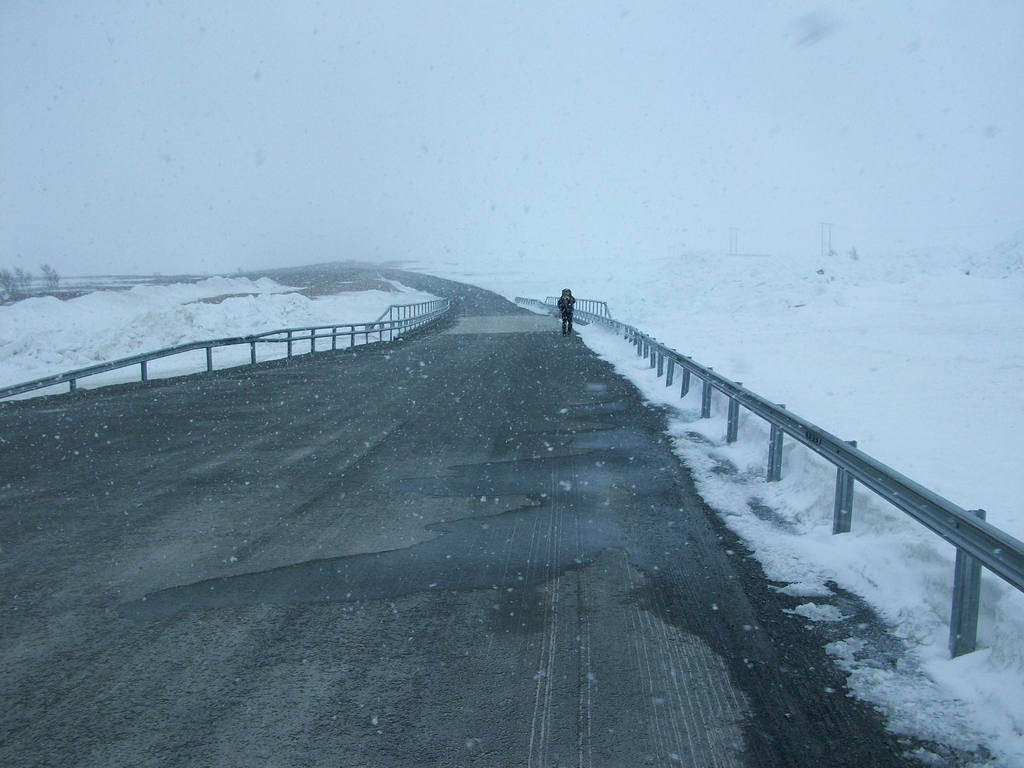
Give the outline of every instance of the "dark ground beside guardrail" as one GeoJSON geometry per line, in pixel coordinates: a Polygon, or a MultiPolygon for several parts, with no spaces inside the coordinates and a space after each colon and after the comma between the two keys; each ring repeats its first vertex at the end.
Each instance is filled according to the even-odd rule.
{"type": "MultiPolygon", "coordinates": [[[[607,765],[890,766],[919,764],[903,755],[921,745],[886,732],[879,714],[844,695],[843,678],[821,648],[856,627],[893,664],[899,649],[863,604],[838,590],[834,600],[851,622],[807,629],[804,619],[781,612],[802,602],[774,592],[754,559],[701,501],[665,438],[665,416],[577,340],[560,338],[558,326],[481,289],[408,273],[381,273],[454,300],[457,315],[412,341],[0,406],[0,584],[4,630],[0,653],[0,763],[102,765],[607,765]]],[[[308,281],[340,279],[344,269],[310,268],[308,281]]]]}

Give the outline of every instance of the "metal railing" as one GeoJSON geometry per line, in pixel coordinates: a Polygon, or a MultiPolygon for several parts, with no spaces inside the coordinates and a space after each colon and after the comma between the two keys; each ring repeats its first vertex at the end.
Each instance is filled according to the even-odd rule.
{"type": "Polygon", "coordinates": [[[520,297],[516,297],[515,300],[516,304],[524,305],[546,310],[550,312],[555,311],[555,307],[551,305],[536,299],[520,297]]]}
{"type": "MultiPolygon", "coordinates": [[[[606,302],[589,299],[583,299],[577,298],[574,307],[576,312],[592,314],[611,320],[611,315],[606,302]]],[[[545,302],[542,304],[533,300],[538,306],[557,307],[558,297],[546,297],[545,302]]],[[[517,297],[517,301],[521,300],[517,297]]]]}
{"type": "MultiPolygon", "coordinates": [[[[587,299],[576,299],[574,319],[577,325],[584,326],[589,324],[588,317],[592,314],[610,319],[611,315],[605,302],[587,299]]],[[[544,302],[534,299],[529,299],[521,297],[516,297],[515,302],[547,311],[554,316],[558,316],[557,297],[547,297],[544,302]]]]}
{"type": "Polygon", "coordinates": [[[343,348],[392,340],[437,320],[450,310],[451,304],[448,298],[407,305],[392,305],[374,322],[327,325],[282,329],[245,336],[192,342],[106,362],[11,386],[0,388],[0,400],[28,392],[68,383],[70,392],[76,391],[79,379],[136,365],[140,366],[141,381],[149,380],[148,363],[155,360],[204,349],[206,353],[206,372],[213,372],[213,348],[246,345],[250,345],[250,365],[257,364],[257,344],[285,344],[287,359],[293,356],[294,345],[309,343],[309,353],[317,353],[317,340],[331,339],[330,350],[338,350],[338,338],[348,343],[343,348]]]}
{"type": "MultiPolygon", "coordinates": [[[[770,424],[766,481],[773,482],[781,480],[783,438],[787,435],[837,467],[833,525],[833,535],[851,531],[855,480],[956,547],[949,647],[953,657],[975,651],[980,600],[980,579],[982,565],[1024,593],[1024,543],[985,521],[985,510],[965,510],[857,449],[855,441],[845,441],[786,410],[785,405],[775,404],[668,347],[630,325],[613,320],[607,315],[576,309],[591,321],[620,331],[637,348],[637,356],[649,359],[659,378],[665,376],[667,388],[673,385],[677,367],[680,372],[680,398],[688,393],[694,378],[701,384],[701,418],[711,417],[713,395],[717,392],[728,398],[726,442],[737,441],[740,407],[745,408],[770,424]]],[[[544,307],[538,300],[516,298],[517,303],[544,307]]]]}
{"type": "Polygon", "coordinates": [[[406,305],[390,305],[374,323],[389,322],[416,322],[420,317],[440,312],[446,312],[450,306],[450,301],[446,299],[439,299],[430,301],[406,305]]]}

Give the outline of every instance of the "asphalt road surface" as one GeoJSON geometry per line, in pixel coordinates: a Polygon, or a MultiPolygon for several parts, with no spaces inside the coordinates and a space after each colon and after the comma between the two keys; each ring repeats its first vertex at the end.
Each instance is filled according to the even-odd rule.
{"type": "MultiPolygon", "coordinates": [[[[916,765],[904,755],[918,745],[887,733],[877,713],[844,695],[843,679],[821,650],[824,640],[782,609],[797,604],[772,590],[754,560],[703,504],[664,436],[665,416],[575,338],[562,339],[556,320],[529,314],[485,290],[407,274],[404,281],[455,299],[455,317],[412,338],[385,345],[7,404],[0,408],[0,766],[877,766],[916,765]]],[[[325,267],[279,276],[329,286],[347,272],[325,267]]]]}

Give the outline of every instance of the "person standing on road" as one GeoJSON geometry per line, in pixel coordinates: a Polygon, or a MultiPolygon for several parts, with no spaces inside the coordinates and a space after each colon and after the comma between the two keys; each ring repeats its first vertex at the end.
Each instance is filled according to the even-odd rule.
{"type": "Polygon", "coordinates": [[[562,336],[570,336],[572,332],[573,313],[574,309],[575,299],[572,295],[570,289],[567,288],[562,290],[562,294],[557,303],[558,308],[561,314],[562,324],[562,336]]]}

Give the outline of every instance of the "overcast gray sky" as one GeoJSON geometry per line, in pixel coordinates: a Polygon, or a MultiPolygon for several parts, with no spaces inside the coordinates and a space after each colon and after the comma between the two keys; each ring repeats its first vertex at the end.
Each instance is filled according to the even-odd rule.
{"type": "Polygon", "coordinates": [[[833,222],[837,248],[880,249],[955,244],[986,248],[1024,227],[1024,3],[868,0],[839,2],[408,2],[60,2],[0,0],[0,266],[35,268],[48,261],[64,274],[212,272],[350,258],[437,261],[583,259],[590,253],[636,258],[729,248],[729,228],[738,228],[740,251],[781,254],[818,250],[819,221],[833,222]]]}

